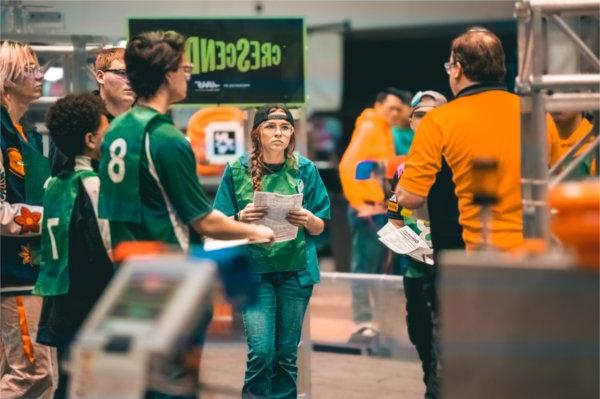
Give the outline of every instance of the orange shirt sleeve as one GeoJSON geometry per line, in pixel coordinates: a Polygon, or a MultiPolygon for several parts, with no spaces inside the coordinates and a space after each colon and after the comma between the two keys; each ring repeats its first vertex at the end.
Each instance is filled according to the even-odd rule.
{"type": "Polygon", "coordinates": [[[435,181],[436,175],[441,168],[441,164],[443,140],[443,136],[440,128],[434,119],[430,115],[426,115],[421,122],[417,130],[406,161],[404,171],[399,182],[399,186],[409,192],[423,197],[427,196],[431,187],[435,181]]]}
{"type": "Polygon", "coordinates": [[[355,180],[355,174],[356,166],[359,162],[369,158],[374,159],[370,154],[375,143],[375,136],[378,132],[376,126],[371,123],[365,123],[355,132],[340,162],[339,167],[340,179],[343,191],[346,198],[352,206],[357,207],[366,201],[379,202],[383,200],[383,190],[374,179],[359,181],[355,180]]]}

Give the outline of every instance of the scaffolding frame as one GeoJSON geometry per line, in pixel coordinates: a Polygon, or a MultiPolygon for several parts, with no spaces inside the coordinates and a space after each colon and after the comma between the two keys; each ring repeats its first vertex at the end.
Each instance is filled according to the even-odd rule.
{"type": "Polygon", "coordinates": [[[516,3],[515,15],[518,21],[518,75],[516,81],[516,88],[521,97],[521,160],[524,237],[529,238],[540,238],[550,242],[549,218],[547,199],[548,187],[557,184],[568,176],[570,172],[590,154],[596,151],[596,162],[599,142],[598,133],[598,117],[596,117],[594,129],[568,152],[549,173],[548,168],[548,153],[546,127],[546,112],[561,111],[588,111],[593,110],[597,113],[600,109],[600,61],[597,50],[591,49],[574,29],[569,26],[564,17],[596,16],[600,15],[600,7],[597,0],[574,0],[567,2],[560,0],[523,0],[516,3]],[[576,74],[547,74],[547,55],[548,39],[545,24],[555,24],[575,46],[582,58],[586,60],[593,72],[576,74]],[[576,156],[577,151],[595,135],[594,141],[584,153],[576,156]]]}

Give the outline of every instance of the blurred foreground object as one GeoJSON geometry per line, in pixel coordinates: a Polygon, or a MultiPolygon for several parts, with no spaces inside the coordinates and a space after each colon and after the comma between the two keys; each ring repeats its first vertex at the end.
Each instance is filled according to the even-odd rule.
{"type": "Polygon", "coordinates": [[[551,230],[566,247],[575,250],[578,258],[578,264],[583,267],[591,269],[599,270],[600,254],[600,185],[599,179],[590,179],[585,181],[564,183],[552,188],[549,194],[548,205],[558,212],[551,217],[551,230]]]}
{"type": "Polygon", "coordinates": [[[599,275],[576,268],[577,260],[568,254],[554,252],[518,257],[493,251],[478,251],[470,254],[452,251],[442,253],[440,264],[441,362],[443,370],[442,393],[443,399],[472,398],[500,399],[561,398],[598,398],[599,353],[599,275]]]}
{"type": "Polygon", "coordinates": [[[172,366],[184,363],[175,359],[183,358],[199,328],[206,310],[210,305],[210,293],[216,273],[216,264],[208,260],[192,260],[183,255],[167,254],[134,258],[126,261],[102,296],[79,332],[73,345],[70,362],[71,372],[70,397],[92,399],[115,398],[130,399],[141,398],[147,390],[152,389],[182,395],[197,391],[197,382],[193,373],[184,373],[172,366]]]}
{"type": "Polygon", "coordinates": [[[492,157],[479,157],[472,160],[473,178],[473,183],[472,187],[473,197],[473,203],[477,205],[481,206],[481,213],[482,241],[479,249],[490,249],[491,243],[490,239],[491,233],[492,209],[493,205],[497,204],[498,200],[497,194],[498,170],[498,160],[492,157]]]}

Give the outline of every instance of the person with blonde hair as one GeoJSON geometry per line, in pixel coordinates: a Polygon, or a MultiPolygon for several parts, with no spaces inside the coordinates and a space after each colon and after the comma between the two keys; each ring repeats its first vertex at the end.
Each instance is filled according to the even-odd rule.
{"type": "Polygon", "coordinates": [[[271,245],[258,244],[247,246],[247,254],[253,266],[258,287],[257,303],[243,307],[243,318],[249,350],[244,385],[242,391],[242,398],[296,398],[297,353],[304,316],[314,285],[319,282],[319,271],[314,237],[323,233],[326,219],[330,219],[330,203],[326,190],[315,164],[293,151],[295,142],[294,120],[289,110],[284,105],[266,105],[258,110],[254,118],[251,135],[252,150],[227,166],[213,205],[228,216],[245,223],[259,223],[267,215],[267,208],[253,205],[254,192],[262,191],[287,195],[303,193],[302,207],[288,211],[287,221],[298,228],[297,237],[292,240],[277,242],[271,245]]]}
{"type": "Polygon", "coordinates": [[[0,316],[1,333],[0,338],[0,397],[4,399],[19,398],[51,398],[56,385],[55,356],[53,349],[36,343],[38,324],[43,299],[30,294],[37,277],[39,264],[36,254],[40,244],[41,223],[43,214],[42,204],[43,186],[48,176],[49,167],[47,158],[42,155],[42,135],[22,124],[22,119],[30,104],[41,96],[42,91],[43,71],[33,50],[26,44],[10,41],[0,41],[0,85],[1,107],[0,124],[0,254],[1,273],[0,296],[1,303],[0,316]]]}

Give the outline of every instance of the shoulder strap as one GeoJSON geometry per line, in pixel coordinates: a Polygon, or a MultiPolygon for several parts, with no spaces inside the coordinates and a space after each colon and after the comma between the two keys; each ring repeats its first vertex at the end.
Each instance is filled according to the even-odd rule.
{"type": "Polygon", "coordinates": [[[150,175],[154,178],[166,204],[170,221],[176,237],[182,249],[186,252],[189,248],[189,228],[178,217],[165,189],[162,184],[159,177],[151,154],[150,143],[150,134],[146,133],[145,136],[145,144],[144,142],[146,156],[148,160],[149,170],[150,175]]]}

